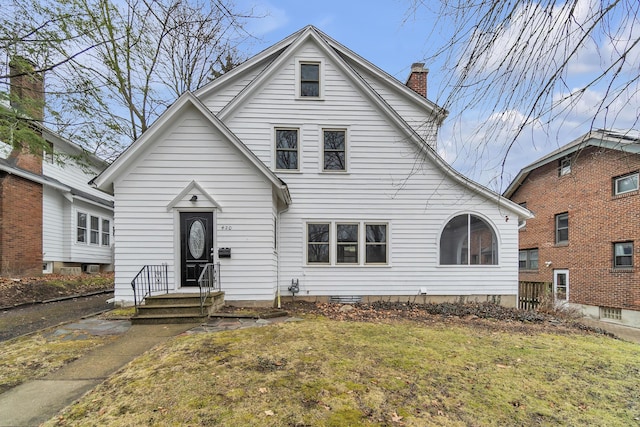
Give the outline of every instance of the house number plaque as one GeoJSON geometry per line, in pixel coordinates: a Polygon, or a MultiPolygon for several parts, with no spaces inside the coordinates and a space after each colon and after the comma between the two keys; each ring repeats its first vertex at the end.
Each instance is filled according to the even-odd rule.
{"type": "Polygon", "coordinates": [[[221,230],[224,231],[230,231],[232,230],[232,226],[228,225],[223,225],[222,227],[221,225],[221,230]]]}

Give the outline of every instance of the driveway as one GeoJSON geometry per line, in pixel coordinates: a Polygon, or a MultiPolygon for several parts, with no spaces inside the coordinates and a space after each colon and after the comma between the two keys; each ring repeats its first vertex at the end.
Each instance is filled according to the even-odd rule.
{"type": "Polygon", "coordinates": [[[0,341],[4,341],[12,338],[66,322],[73,321],[92,314],[113,308],[113,304],[106,301],[113,297],[113,291],[85,297],[79,297],[58,301],[39,304],[28,305],[7,309],[0,312],[0,341]]]}

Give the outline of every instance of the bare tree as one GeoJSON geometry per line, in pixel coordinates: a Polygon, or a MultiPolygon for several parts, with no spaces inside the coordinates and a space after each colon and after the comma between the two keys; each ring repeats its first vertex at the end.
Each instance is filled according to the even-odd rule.
{"type": "Polygon", "coordinates": [[[510,150],[524,131],[544,127],[564,119],[581,107],[590,116],[591,126],[611,127],[633,107],[631,124],[635,126],[640,118],[636,101],[640,92],[640,3],[636,0],[519,0],[508,2],[500,0],[441,0],[437,2],[413,0],[408,16],[437,15],[436,31],[448,32],[447,42],[428,60],[443,59],[445,63],[442,105],[458,117],[463,113],[482,111],[483,116],[490,118],[473,130],[487,140],[499,138],[505,142],[501,152],[503,169],[510,150]]]}
{"type": "MultiPolygon", "coordinates": [[[[24,55],[37,64],[36,72],[47,71],[47,125],[84,146],[88,150],[109,158],[140,136],[161,113],[184,91],[196,89],[224,70],[228,59],[234,65],[240,62],[236,47],[248,37],[243,28],[245,20],[252,15],[235,12],[228,0],[127,0],[116,2],[112,0],[11,0],[13,13],[0,19],[0,40],[5,68],[14,55],[24,55]]],[[[9,72],[0,72],[0,83],[8,84],[9,72]]]]}

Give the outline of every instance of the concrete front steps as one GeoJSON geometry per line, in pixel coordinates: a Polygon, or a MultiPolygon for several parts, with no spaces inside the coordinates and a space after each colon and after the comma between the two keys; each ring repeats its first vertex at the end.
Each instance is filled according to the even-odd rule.
{"type": "Polygon", "coordinates": [[[144,304],[138,306],[137,314],[131,318],[132,324],[169,324],[192,323],[200,323],[206,321],[209,316],[209,314],[221,308],[224,304],[224,292],[213,292],[206,300],[204,306],[204,313],[201,312],[200,301],[200,295],[197,293],[184,293],[166,294],[144,298],[144,304]]]}

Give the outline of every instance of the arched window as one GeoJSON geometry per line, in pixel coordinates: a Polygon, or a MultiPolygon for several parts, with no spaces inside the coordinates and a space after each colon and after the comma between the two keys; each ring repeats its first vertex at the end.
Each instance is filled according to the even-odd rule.
{"type": "Polygon", "coordinates": [[[454,217],[450,220],[445,227],[442,233],[440,241],[440,265],[494,265],[498,264],[498,255],[497,240],[493,229],[484,220],[477,216],[469,214],[465,214],[454,217]]]}

